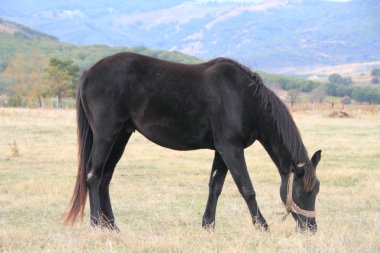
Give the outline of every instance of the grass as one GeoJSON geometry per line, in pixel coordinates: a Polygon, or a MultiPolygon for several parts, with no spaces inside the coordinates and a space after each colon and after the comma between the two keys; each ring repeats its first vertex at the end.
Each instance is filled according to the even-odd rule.
{"type": "Polygon", "coordinates": [[[322,148],[322,159],[317,172],[321,185],[317,203],[317,218],[319,229],[315,236],[295,232],[295,223],[291,217],[281,223],[279,212],[285,211],[279,197],[279,178],[277,170],[265,152],[258,143],[246,150],[246,157],[252,181],[256,190],[258,203],[271,228],[270,234],[255,230],[251,223],[248,210],[229,174],[218,204],[215,232],[211,233],[201,230],[201,220],[207,199],[208,181],[213,155],[209,150],[182,152],[164,149],[148,141],[139,134],[133,135],[115,172],[111,187],[111,197],[120,233],[92,229],[89,225],[89,210],[87,205],[84,222],[71,227],[64,227],[61,218],[71,196],[76,173],[76,137],[75,112],[70,110],[12,109],[0,108],[0,252],[380,252],[380,114],[378,109],[365,110],[350,107],[349,112],[354,117],[345,119],[327,118],[328,110],[309,110],[293,108],[293,114],[310,154],[322,148]],[[14,155],[14,147],[17,147],[18,154],[14,155]]]}

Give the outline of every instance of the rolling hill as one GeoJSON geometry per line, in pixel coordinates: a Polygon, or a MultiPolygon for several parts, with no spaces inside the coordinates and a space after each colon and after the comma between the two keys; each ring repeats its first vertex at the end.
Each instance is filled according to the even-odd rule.
{"type": "Polygon", "coordinates": [[[83,69],[87,68],[103,57],[119,52],[126,51],[137,52],[173,61],[190,63],[201,62],[198,58],[175,51],[170,52],[162,50],[151,50],[142,46],[130,47],[113,47],[105,45],[94,45],[90,46],[76,45],[59,41],[59,39],[55,37],[38,31],[17,23],[6,20],[0,18],[0,72],[2,72],[10,61],[17,53],[28,54],[34,52],[42,54],[48,57],[57,57],[63,59],[70,59],[72,60],[83,69]]]}
{"type": "Polygon", "coordinates": [[[17,54],[26,55],[36,54],[47,59],[54,57],[63,60],[72,60],[82,69],[86,69],[104,57],[123,51],[128,51],[140,53],[168,60],[187,63],[194,63],[202,61],[198,58],[175,51],[169,52],[161,50],[151,50],[142,46],[130,47],[112,47],[104,45],[83,46],[60,42],[57,38],[38,31],[17,23],[2,19],[0,19],[0,93],[8,91],[9,85],[2,73],[11,61],[17,54]]]}
{"type": "Polygon", "coordinates": [[[201,0],[123,1],[119,0],[109,1],[101,0],[88,2],[70,0],[53,2],[46,0],[37,1],[19,0],[4,2],[0,7],[0,16],[22,23],[54,36],[65,42],[84,45],[104,44],[115,46],[141,46],[165,50],[176,50],[205,59],[220,56],[232,57],[254,68],[274,72],[296,72],[298,68],[375,61],[380,60],[380,36],[378,29],[380,22],[380,0],[348,0],[344,1],[310,0],[272,0],[268,1],[250,0],[201,0]]]}

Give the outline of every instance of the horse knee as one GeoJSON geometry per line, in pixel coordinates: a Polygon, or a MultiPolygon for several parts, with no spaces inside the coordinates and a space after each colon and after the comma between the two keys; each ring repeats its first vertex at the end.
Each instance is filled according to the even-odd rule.
{"type": "Polygon", "coordinates": [[[219,197],[221,194],[222,190],[219,190],[215,192],[216,197],[219,197]]]}
{"type": "Polygon", "coordinates": [[[222,189],[220,186],[219,188],[215,189],[214,188],[214,193],[216,197],[219,197],[221,195],[222,189]]]}
{"type": "Polygon", "coordinates": [[[241,193],[246,201],[255,200],[256,200],[256,194],[254,190],[247,190],[243,188],[241,193]]]}
{"type": "Polygon", "coordinates": [[[86,175],[86,182],[88,186],[91,186],[95,184],[99,184],[100,182],[100,176],[98,175],[97,174],[94,170],[90,170],[86,175]]]}

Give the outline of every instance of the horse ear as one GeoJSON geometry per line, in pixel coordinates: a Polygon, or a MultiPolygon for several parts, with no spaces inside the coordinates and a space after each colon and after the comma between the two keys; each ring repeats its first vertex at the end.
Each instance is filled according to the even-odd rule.
{"type": "Polygon", "coordinates": [[[316,169],[317,166],[321,158],[321,153],[322,151],[320,150],[316,152],[315,152],[311,159],[311,161],[315,169],[316,169]]]}

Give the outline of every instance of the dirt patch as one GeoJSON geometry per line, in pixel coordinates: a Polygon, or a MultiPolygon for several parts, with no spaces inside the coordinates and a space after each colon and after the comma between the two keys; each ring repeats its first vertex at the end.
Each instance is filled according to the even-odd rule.
{"type": "Polygon", "coordinates": [[[14,34],[14,33],[17,31],[5,25],[0,23],[0,32],[2,32],[14,34]]]}
{"type": "Polygon", "coordinates": [[[336,110],[332,112],[328,115],[328,117],[333,118],[351,118],[351,115],[344,111],[340,110],[336,110]]]}

